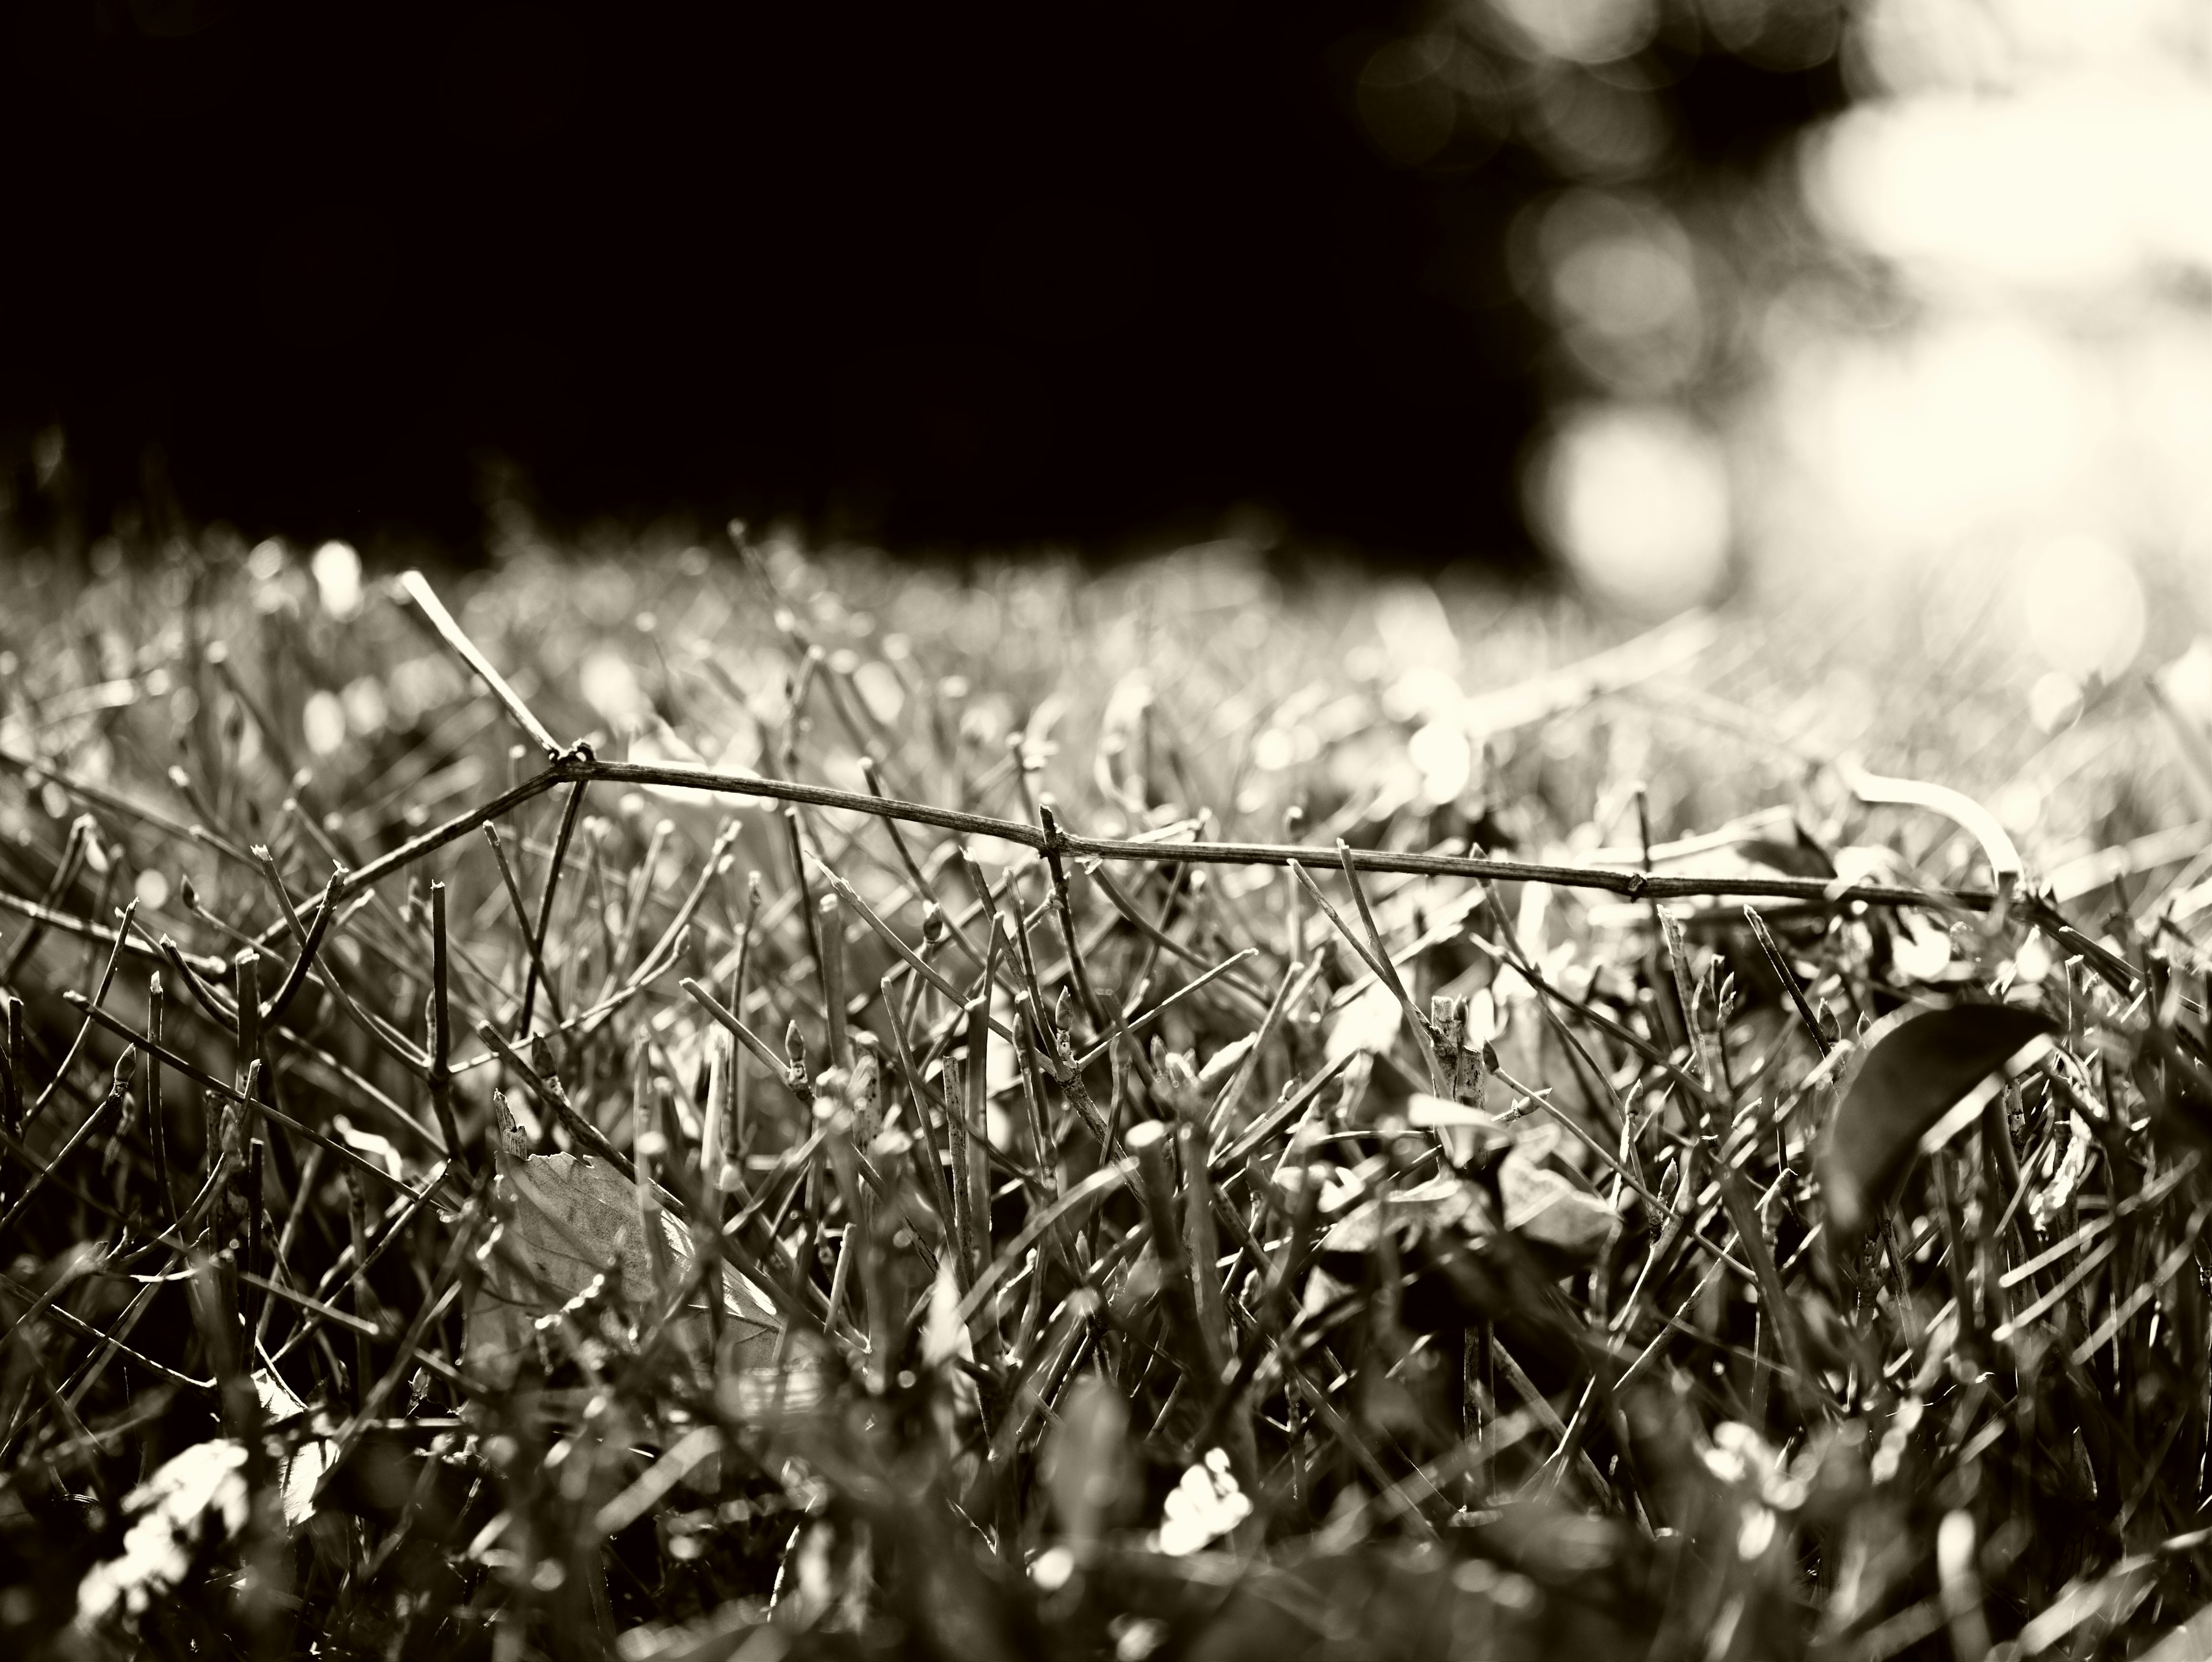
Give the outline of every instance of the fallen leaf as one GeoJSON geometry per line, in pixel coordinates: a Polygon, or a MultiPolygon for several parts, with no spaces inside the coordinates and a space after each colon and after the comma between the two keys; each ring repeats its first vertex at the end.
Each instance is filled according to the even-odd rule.
{"type": "MultiPolygon", "coordinates": [[[[308,1438],[289,1448],[283,1459],[281,1490],[287,1527],[296,1528],[314,1513],[314,1497],[337,1447],[329,1438],[308,1438]]],[[[309,1413],[308,1407],[272,1368],[256,1369],[252,1378],[268,1427],[281,1427],[309,1413]]]]}
{"type": "MultiPolygon", "coordinates": [[[[1573,1257],[1588,1258],[1601,1250],[1616,1218],[1607,1203],[1516,1148],[1500,1162],[1498,1171],[1498,1191],[1505,1208],[1504,1227],[1518,1234],[1573,1257]]],[[[1477,1237],[1489,1233],[1488,1214],[1479,1186],[1452,1176],[1443,1176],[1389,1195],[1387,1216],[1390,1227],[1433,1232],[1459,1227],[1477,1237]]],[[[1354,1206],[1328,1230],[1321,1245],[1325,1253],[1352,1254],[1373,1251],[1383,1215],[1380,1201],[1371,1197],[1354,1206]]]]}
{"type": "Polygon", "coordinates": [[[1407,1123],[1415,1129],[1437,1131],[1448,1147],[1454,1166],[1465,1166],[1479,1154],[1486,1160],[1514,1141],[1511,1133],[1498,1123],[1498,1117],[1484,1109],[1416,1092],[1408,1097],[1407,1106],[1407,1123]]]}
{"type": "Polygon", "coordinates": [[[1831,1123],[1820,1167],[1831,1225],[1846,1241],[1858,1238],[1901,1179],[1920,1141],[1971,1089],[2031,1042],[2053,1031],[2051,1021],[2036,1010],[1993,1004],[1961,1004],[1899,1013],[1875,1026],[1866,1040],[1864,1059],[1831,1123]]]}
{"type": "MultiPolygon", "coordinates": [[[[1410,1188],[1392,1191],[1388,1202],[1389,1224],[1394,1228],[1412,1226],[1419,1229],[1446,1228],[1480,1215],[1481,1202],[1479,1190],[1453,1176],[1443,1176],[1410,1188]]],[[[1320,1249],[1328,1253],[1348,1254],[1370,1251],[1376,1245],[1382,1215],[1380,1199],[1370,1198],[1356,1205],[1328,1230],[1320,1249]]]]}
{"type": "MultiPolygon", "coordinates": [[[[511,1385],[526,1360],[538,1354],[537,1323],[574,1300],[603,1275],[615,1300],[641,1319],[658,1317],[659,1296],[635,1184],[607,1162],[568,1152],[536,1156],[505,1129],[493,1139],[497,1171],[495,1205],[503,1221],[480,1259],[482,1269],[465,1305],[465,1342],[470,1371],[495,1389],[511,1385]]],[[[725,1307],[723,1371],[773,1367],[781,1322],[763,1291],[725,1265],[722,1278],[725,1307]]],[[[689,1232],[664,1213],[658,1224],[679,1282],[687,1275],[694,1251],[689,1232]]],[[[704,1357],[707,1325],[703,1298],[695,1296],[692,1309],[678,1319],[688,1352],[704,1357]]]]}
{"type": "Polygon", "coordinates": [[[1616,1221],[1616,1214],[1607,1203],[1517,1149],[1505,1157],[1498,1170],[1499,1193],[1504,1203],[1506,1228],[1576,1257],[1589,1260],[1601,1252],[1616,1221]]]}

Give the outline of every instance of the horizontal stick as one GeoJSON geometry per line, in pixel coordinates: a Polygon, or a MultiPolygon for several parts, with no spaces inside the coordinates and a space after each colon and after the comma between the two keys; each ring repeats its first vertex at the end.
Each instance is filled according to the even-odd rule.
{"type": "MultiPolygon", "coordinates": [[[[560,761],[538,777],[539,790],[575,778],[673,787],[802,803],[990,837],[1036,849],[1119,862],[1271,865],[1336,861],[1335,850],[1305,845],[1224,843],[1158,843],[1049,834],[1036,825],[797,782],[726,773],[702,766],[577,759],[560,761]]],[[[1348,862],[1355,870],[1497,881],[1540,882],[1560,887],[1600,890],[1638,901],[1731,895],[1795,899],[1823,904],[1948,905],[1986,911],[1997,899],[1990,891],[1925,889],[1875,884],[1841,885],[1832,880],[1729,874],[1684,875],[1390,850],[1348,849],[1348,862]]]]}
{"type": "MultiPolygon", "coordinates": [[[[1306,845],[1219,843],[1163,843],[1056,835],[1026,823],[804,783],[684,765],[605,761],[572,753],[483,805],[449,820],[347,874],[337,887],[343,897],[365,889],[566,782],[586,780],[665,786],[805,804],[994,838],[1042,851],[1121,862],[1165,865],[1188,863],[1282,866],[1329,858],[1333,851],[1306,845]]],[[[1729,874],[1683,875],[1388,850],[1350,849],[1349,864],[1359,871],[1495,881],[1541,882],[1559,887],[1603,891],[1640,900],[1740,896],[1797,900],[1817,905],[1946,905],[1987,911],[1997,899],[1990,891],[1922,889],[1888,885],[1840,885],[1831,880],[1729,874]]],[[[2027,910],[2071,950],[2094,955],[2108,977],[2129,975],[2125,964],[2088,946],[2049,907],[2031,900],[2027,910]]],[[[56,918],[56,923],[89,934],[97,929],[82,920],[56,918]]],[[[0,894],[0,904],[24,911],[33,904],[0,894]]]]}

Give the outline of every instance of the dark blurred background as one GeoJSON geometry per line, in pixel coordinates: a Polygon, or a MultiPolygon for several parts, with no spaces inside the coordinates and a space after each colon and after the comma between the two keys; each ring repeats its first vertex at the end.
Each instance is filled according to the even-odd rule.
{"type": "Polygon", "coordinates": [[[552,522],[745,513],[903,549],[1069,545],[1106,556],[1239,522],[1386,557],[1530,562],[1515,471],[1534,430],[1591,372],[1515,262],[1532,213],[1577,187],[1694,219],[1740,196],[1790,137],[1844,101],[1835,0],[1479,0],[1455,8],[1284,0],[923,7],[254,3],[247,0],[14,0],[0,56],[9,235],[0,266],[0,444],[13,545],[64,549],[147,509],[264,533],[477,550],[490,497],[520,494],[552,522]]]}

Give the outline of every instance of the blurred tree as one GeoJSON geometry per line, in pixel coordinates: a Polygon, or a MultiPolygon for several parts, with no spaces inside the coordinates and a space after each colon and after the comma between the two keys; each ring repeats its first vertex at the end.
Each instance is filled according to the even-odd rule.
{"type": "MultiPolygon", "coordinates": [[[[1721,173],[1749,174],[1792,131],[1842,100],[1833,0],[1465,0],[1460,6],[1301,0],[1189,0],[944,9],[417,3],[301,9],[240,0],[13,0],[0,66],[15,233],[0,270],[0,435],[19,520],[52,540],[147,492],[149,454],[186,513],[298,534],[422,535],[464,552],[479,536],[487,460],[512,465],[552,515],[798,513],[820,534],[866,533],[899,546],[1078,541],[1100,552],[1217,525],[1224,511],[1385,555],[1526,562],[1516,464],[1559,384],[1552,344],[1578,326],[1513,263],[1523,210],[1577,185],[1644,213],[1721,173]],[[40,466],[59,430],[67,463],[40,466]]],[[[1602,320],[1579,371],[1606,376],[1602,320]]]]}

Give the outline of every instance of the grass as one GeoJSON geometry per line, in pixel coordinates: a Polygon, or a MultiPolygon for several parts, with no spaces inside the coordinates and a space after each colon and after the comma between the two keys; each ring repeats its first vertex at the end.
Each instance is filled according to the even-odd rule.
{"type": "Polygon", "coordinates": [[[1829,596],[1782,596],[1628,639],[1547,601],[1270,571],[1221,549],[1102,578],[1047,565],[952,574],[775,550],[514,559],[483,576],[362,585],[342,557],[204,544],[23,587],[0,630],[0,972],[9,997],[0,1184],[0,1632],[12,1654],[580,1656],[1991,1656],[2136,1654],[2205,1605],[2207,1398],[2203,837],[2137,841],[2192,812],[2147,681],[2092,689],[2079,716],[2035,729],[2002,635],[1923,595],[1886,599],[1915,630],[1840,624],[1829,596]],[[2005,1053],[1897,1014],[1959,1004],[2050,1029],[2043,1050],[1946,1113],[2005,1053]]]}

